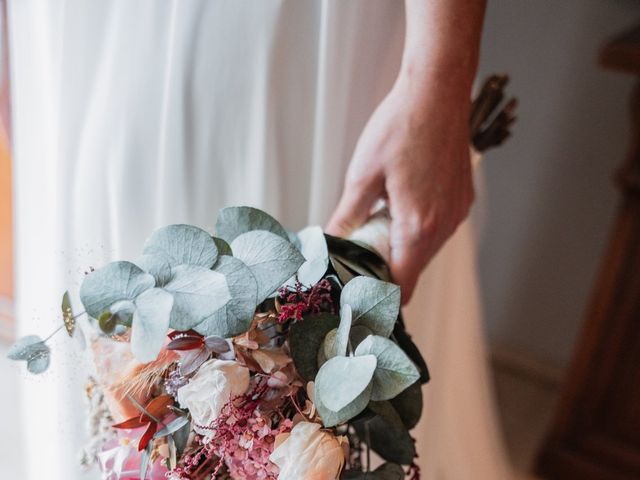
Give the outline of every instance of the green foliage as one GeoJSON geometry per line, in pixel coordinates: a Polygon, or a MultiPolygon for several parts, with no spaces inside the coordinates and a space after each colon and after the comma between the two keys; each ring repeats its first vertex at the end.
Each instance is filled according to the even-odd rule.
{"type": "Polygon", "coordinates": [[[403,468],[397,464],[387,462],[382,465],[372,472],[350,471],[345,471],[342,476],[343,480],[405,480],[405,474],[403,468]]]}
{"type": "Polygon", "coordinates": [[[159,288],[152,288],[139,295],[135,301],[136,307],[133,315],[131,341],[132,352],[140,362],[152,362],[158,355],[165,341],[165,336],[169,326],[170,318],[175,297],[168,292],[159,288]]]}
{"type": "Polygon", "coordinates": [[[392,332],[399,313],[400,303],[400,289],[397,285],[372,278],[361,276],[353,279],[346,284],[342,291],[340,300],[341,308],[348,304],[353,310],[353,325],[364,325],[377,335],[389,337],[392,332]]]}
{"type": "Polygon", "coordinates": [[[326,313],[306,315],[302,321],[294,323],[291,327],[289,333],[289,347],[294,364],[298,373],[304,380],[309,381],[314,380],[318,371],[318,353],[328,332],[338,327],[339,321],[338,317],[334,315],[326,313]]]}
{"type": "Polygon", "coordinates": [[[289,279],[286,284],[291,286],[295,285],[296,278],[304,286],[312,286],[322,279],[327,270],[329,262],[328,250],[323,231],[320,226],[310,226],[298,232],[297,237],[300,244],[300,251],[305,259],[304,263],[300,266],[295,276],[289,279]]]}
{"type": "Polygon", "coordinates": [[[215,244],[218,250],[219,257],[220,256],[232,256],[232,251],[230,245],[224,240],[220,238],[216,237],[212,237],[215,244]]]}
{"type": "Polygon", "coordinates": [[[225,306],[231,297],[224,275],[200,266],[188,265],[180,265],[172,269],[172,279],[165,285],[164,289],[172,294],[174,299],[170,323],[171,327],[180,330],[187,330],[194,327],[212,315],[219,309],[225,306]]]}
{"type": "Polygon", "coordinates": [[[279,288],[283,283],[293,275],[304,262],[304,256],[286,239],[281,237],[268,231],[252,231],[238,235],[230,244],[235,257],[242,261],[248,266],[257,282],[258,288],[257,302],[260,303],[279,288]]]}
{"type": "Polygon", "coordinates": [[[195,226],[179,224],[166,226],[155,231],[145,244],[143,253],[163,256],[171,266],[184,265],[191,265],[210,268],[214,265],[218,255],[218,250],[212,237],[205,231],[195,226]]]}
{"type": "MultiPolygon", "coordinates": [[[[352,401],[340,410],[336,411],[329,409],[323,404],[321,396],[318,397],[317,386],[315,390],[315,404],[325,427],[329,428],[346,422],[354,418],[365,410],[369,402],[372,384],[370,382],[365,389],[352,401]]],[[[335,384],[333,388],[337,388],[335,384]]]]}
{"type": "Polygon", "coordinates": [[[40,374],[47,370],[50,362],[50,349],[40,337],[36,335],[30,335],[19,338],[10,348],[7,353],[7,358],[13,360],[26,362],[28,371],[34,374],[40,374]]]}
{"type": "Polygon", "coordinates": [[[230,256],[223,255],[219,257],[218,261],[215,266],[215,271],[225,276],[231,299],[228,303],[193,328],[198,332],[206,336],[214,335],[227,338],[248,331],[256,309],[258,288],[257,283],[251,271],[242,261],[230,256]]]}
{"type": "Polygon", "coordinates": [[[340,356],[329,359],[320,369],[315,379],[315,396],[316,400],[320,399],[322,404],[330,410],[335,412],[339,411],[356,399],[370,384],[377,364],[376,357],[372,355],[362,355],[364,356],[348,357],[340,356]]]}
{"type": "Polygon", "coordinates": [[[406,428],[410,430],[414,428],[420,419],[423,407],[423,398],[421,384],[419,380],[411,385],[394,398],[390,400],[391,405],[395,408],[406,428]]]}
{"type": "Polygon", "coordinates": [[[389,402],[371,402],[369,407],[376,415],[372,418],[367,418],[353,423],[359,437],[384,459],[390,462],[405,465],[411,464],[416,455],[415,444],[401,418],[389,402]]]}
{"type": "Polygon", "coordinates": [[[396,396],[420,378],[419,371],[399,346],[392,341],[383,337],[372,335],[361,342],[356,349],[356,355],[373,355],[377,360],[377,367],[373,376],[372,400],[378,401],[383,400],[388,400],[396,396]]]}
{"type": "MultiPolygon", "coordinates": [[[[238,236],[251,231],[267,231],[279,236],[285,240],[289,240],[288,234],[278,221],[268,214],[258,209],[244,206],[238,207],[227,207],[220,210],[216,223],[216,236],[231,244],[238,236]]],[[[232,250],[235,251],[232,246],[232,250]]]]}
{"type": "Polygon", "coordinates": [[[111,262],[103,267],[92,272],[84,278],[80,290],[80,297],[87,313],[94,318],[98,318],[104,311],[108,311],[113,304],[122,300],[134,300],[138,295],[146,290],[155,286],[155,280],[153,276],[145,272],[133,263],[124,261],[111,262]]]}

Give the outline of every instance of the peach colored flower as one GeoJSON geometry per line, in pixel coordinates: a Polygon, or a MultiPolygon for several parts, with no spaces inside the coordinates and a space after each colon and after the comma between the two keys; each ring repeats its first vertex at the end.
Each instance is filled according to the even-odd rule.
{"type": "Polygon", "coordinates": [[[346,441],[345,437],[337,437],[327,430],[321,430],[321,424],[307,422],[299,422],[290,433],[279,434],[276,440],[276,447],[269,459],[281,469],[277,480],[338,480],[345,463],[345,454],[344,445],[346,441]]]}

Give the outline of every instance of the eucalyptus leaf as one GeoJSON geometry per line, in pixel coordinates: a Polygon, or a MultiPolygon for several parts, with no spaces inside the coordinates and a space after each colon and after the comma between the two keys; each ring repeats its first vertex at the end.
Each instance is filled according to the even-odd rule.
{"type": "Polygon", "coordinates": [[[123,300],[133,300],[141,293],[155,286],[155,280],[153,276],[145,272],[132,262],[118,261],[109,264],[92,272],[85,277],[80,288],[80,298],[88,314],[92,317],[97,319],[103,312],[109,310],[114,303],[123,300]]]}
{"type": "Polygon", "coordinates": [[[400,465],[393,463],[387,462],[380,466],[373,472],[375,476],[375,480],[403,480],[405,477],[405,473],[403,469],[400,465]]]}
{"type": "Polygon", "coordinates": [[[110,311],[105,311],[99,316],[98,321],[98,325],[100,329],[103,333],[107,335],[111,335],[114,331],[116,326],[117,319],[110,311]]]}
{"type": "Polygon", "coordinates": [[[132,322],[133,314],[135,310],[135,303],[130,300],[122,300],[115,303],[110,307],[109,311],[105,312],[98,318],[99,322],[102,317],[109,313],[112,317],[112,321],[116,324],[123,325],[130,327],[132,322]]]}
{"type": "Polygon", "coordinates": [[[156,282],[156,286],[163,286],[171,279],[171,265],[168,259],[162,254],[157,253],[153,254],[148,253],[141,256],[134,262],[140,268],[154,277],[156,282]]]}
{"type": "Polygon", "coordinates": [[[69,292],[65,291],[62,298],[61,307],[65,329],[69,337],[73,337],[76,325],[75,319],[71,304],[69,292]]]}
{"type": "Polygon", "coordinates": [[[239,259],[224,255],[219,257],[218,261],[215,266],[215,271],[225,276],[231,298],[228,303],[193,328],[198,332],[206,336],[217,336],[227,338],[246,332],[249,328],[256,310],[258,289],[258,284],[250,269],[239,259]]]}
{"type": "Polygon", "coordinates": [[[321,403],[328,409],[334,412],[338,412],[356,399],[370,384],[376,367],[377,361],[375,355],[363,355],[355,357],[335,357],[328,360],[319,370],[315,380],[315,396],[316,400],[320,399],[321,403]]]}
{"type": "Polygon", "coordinates": [[[363,325],[356,325],[351,327],[349,336],[350,340],[351,347],[355,350],[360,343],[369,336],[374,333],[367,327],[363,325]]]}
{"type": "Polygon", "coordinates": [[[225,255],[230,256],[232,255],[232,251],[230,246],[226,241],[221,238],[216,237],[212,237],[215,244],[218,250],[218,251],[219,256],[225,255]]]}
{"type": "Polygon", "coordinates": [[[159,288],[153,288],[142,293],[136,300],[136,309],[133,316],[131,336],[131,346],[134,356],[141,362],[149,362],[156,359],[165,341],[174,300],[173,296],[168,292],[159,288]]]}
{"type": "Polygon", "coordinates": [[[18,361],[26,361],[28,371],[34,374],[40,374],[47,370],[50,362],[50,349],[40,337],[36,335],[28,335],[17,340],[9,349],[7,353],[7,358],[18,361]]]}
{"type": "Polygon", "coordinates": [[[340,315],[340,322],[336,336],[336,355],[345,355],[349,344],[349,339],[352,322],[352,311],[350,305],[346,305],[341,308],[340,315]]]}
{"type": "Polygon", "coordinates": [[[189,419],[185,416],[179,416],[170,422],[165,426],[154,434],[153,438],[161,438],[173,434],[179,430],[185,425],[189,424],[189,419]]]}
{"type": "Polygon", "coordinates": [[[289,336],[289,347],[296,371],[304,380],[309,381],[314,380],[318,371],[318,353],[328,332],[338,327],[339,321],[338,316],[326,313],[317,314],[305,315],[303,320],[295,323],[290,327],[289,336]]]}
{"type": "Polygon", "coordinates": [[[353,325],[364,325],[370,329],[376,334],[385,337],[390,337],[399,314],[400,304],[400,289],[397,285],[372,278],[361,276],[353,279],[346,284],[342,291],[340,300],[341,308],[345,305],[350,305],[353,311],[353,325]]]}
{"type": "Polygon", "coordinates": [[[153,442],[151,440],[145,449],[141,452],[140,457],[140,480],[146,480],[147,476],[147,471],[148,469],[153,442]]]}
{"type": "Polygon", "coordinates": [[[322,403],[322,399],[317,397],[317,389],[316,392],[315,404],[322,420],[324,426],[327,428],[342,424],[352,419],[365,410],[370,399],[372,384],[370,383],[360,395],[349,404],[338,411],[333,411],[329,409],[322,403]]]}
{"type": "Polygon", "coordinates": [[[294,246],[300,250],[302,248],[300,240],[298,237],[297,233],[288,229],[286,229],[288,239],[294,246]]]}
{"type": "MultiPolygon", "coordinates": [[[[220,210],[216,223],[216,235],[230,244],[239,236],[247,232],[261,230],[273,233],[288,241],[289,238],[287,232],[276,219],[261,210],[251,207],[242,206],[238,207],[227,207],[220,210]]],[[[235,252],[232,245],[232,250],[235,252]]]]}
{"type": "Polygon", "coordinates": [[[310,226],[298,232],[297,236],[301,245],[300,250],[305,259],[304,263],[300,267],[295,275],[286,282],[287,286],[295,286],[296,280],[306,287],[311,287],[323,278],[327,270],[329,262],[328,249],[324,234],[321,227],[317,226],[310,226]]]}
{"type": "Polygon", "coordinates": [[[212,315],[227,304],[231,297],[224,274],[201,267],[192,265],[181,265],[173,268],[172,280],[163,287],[173,295],[174,301],[171,313],[170,326],[178,330],[188,330],[194,327],[212,315]]]}
{"type": "Polygon", "coordinates": [[[358,275],[353,272],[341,262],[339,258],[332,255],[331,254],[330,259],[331,264],[337,275],[340,282],[343,286],[356,276],[358,275]]]}
{"type": "Polygon", "coordinates": [[[191,432],[191,427],[190,423],[187,423],[178,430],[171,435],[175,443],[177,455],[181,457],[185,450],[188,444],[189,437],[191,432]]]}
{"type": "Polygon", "coordinates": [[[322,351],[323,355],[323,360],[319,364],[324,362],[329,359],[338,356],[344,356],[346,355],[349,342],[349,337],[351,326],[351,308],[346,304],[340,311],[340,322],[338,328],[328,332],[323,343],[323,347],[322,351]]]}
{"type": "Polygon", "coordinates": [[[218,256],[218,251],[215,242],[209,233],[195,226],[182,224],[176,224],[157,229],[146,242],[143,250],[143,254],[158,254],[165,257],[171,267],[182,265],[193,265],[209,269],[213,266],[218,256]]]}
{"type": "Polygon", "coordinates": [[[388,408],[388,402],[380,402],[378,407],[386,409],[382,415],[378,414],[371,418],[358,421],[353,424],[359,437],[363,441],[368,442],[370,447],[384,459],[387,461],[403,465],[408,465],[412,463],[416,455],[415,443],[408,431],[393,408],[388,408]],[[367,427],[364,426],[366,421],[367,427]]]}
{"type": "Polygon", "coordinates": [[[25,361],[29,360],[32,356],[36,355],[46,347],[41,337],[37,335],[28,335],[20,338],[12,344],[7,353],[7,358],[12,360],[21,361],[19,360],[25,361]]]}
{"type": "Polygon", "coordinates": [[[415,427],[420,419],[423,407],[423,398],[421,384],[419,380],[413,384],[396,396],[390,400],[391,405],[395,408],[403,423],[407,429],[411,429],[415,427]]]}
{"type": "Polygon", "coordinates": [[[339,329],[335,328],[330,331],[326,335],[321,347],[318,352],[318,366],[319,368],[329,359],[338,356],[338,348],[336,343],[336,339],[338,330],[339,329]]]}
{"type": "Polygon", "coordinates": [[[233,240],[231,247],[235,257],[245,263],[254,275],[258,285],[257,303],[259,304],[293,275],[304,262],[304,257],[290,242],[273,233],[266,231],[251,231],[242,234],[233,240]]]}
{"type": "Polygon", "coordinates": [[[50,364],[50,348],[44,343],[42,350],[37,354],[27,360],[27,369],[30,373],[34,374],[38,374],[42,373],[47,370],[50,364]]]}
{"type": "Polygon", "coordinates": [[[372,401],[388,400],[395,397],[420,378],[420,372],[398,345],[386,338],[375,335],[371,335],[359,344],[355,352],[356,356],[365,355],[373,355],[377,360],[377,366],[373,378],[372,401]]]}

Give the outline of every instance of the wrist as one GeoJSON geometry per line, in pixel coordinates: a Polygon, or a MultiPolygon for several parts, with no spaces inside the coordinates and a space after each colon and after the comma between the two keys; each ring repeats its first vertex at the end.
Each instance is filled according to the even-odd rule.
{"type": "Polygon", "coordinates": [[[429,67],[420,64],[418,65],[405,65],[400,71],[393,88],[394,92],[415,108],[424,110],[435,108],[441,110],[453,109],[468,112],[470,105],[471,91],[475,72],[458,66],[451,67],[439,65],[433,65],[429,67]]]}

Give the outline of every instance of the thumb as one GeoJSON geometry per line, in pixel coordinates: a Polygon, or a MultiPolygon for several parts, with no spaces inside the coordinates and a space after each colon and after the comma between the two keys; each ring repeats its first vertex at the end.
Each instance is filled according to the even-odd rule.
{"type": "Polygon", "coordinates": [[[371,176],[370,178],[353,182],[346,182],[342,196],[326,228],[326,232],[332,235],[346,238],[354,230],[365,223],[370,215],[370,211],[375,201],[380,197],[383,192],[384,183],[382,178],[377,176],[371,176]]]}

